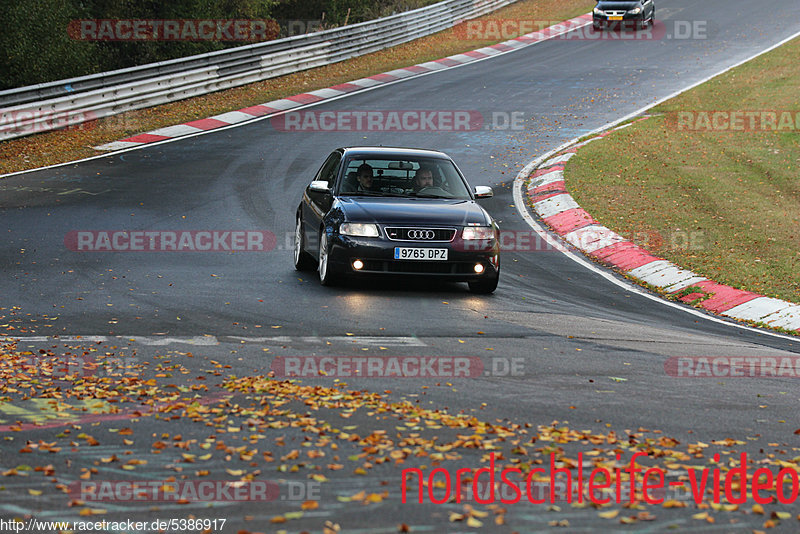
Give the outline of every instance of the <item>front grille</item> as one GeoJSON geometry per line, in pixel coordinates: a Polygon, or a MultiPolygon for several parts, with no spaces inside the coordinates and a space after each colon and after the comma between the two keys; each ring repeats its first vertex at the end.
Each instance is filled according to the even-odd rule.
{"type": "Polygon", "coordinates": [[[607,16],[622,16],[627,12],[624,10],[619,11],[615,10],[605,10],[604,13],[607,16]]]}
{"type": "Polygon", "coordinates": [[[457,230],[453,228],[435,228],[413,227],[387,227],[386,230],[387,235],[390,240],[399,241],[432,242],[448,242],[453,240],[457,230]]]}

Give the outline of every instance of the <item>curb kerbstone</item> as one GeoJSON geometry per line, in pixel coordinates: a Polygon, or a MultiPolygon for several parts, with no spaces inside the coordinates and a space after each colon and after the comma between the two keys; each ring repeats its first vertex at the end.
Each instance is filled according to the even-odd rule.
{"type": "Polygon", "coordinates": [[[534,210],[548,226],[564,239],[587,255],[632,277],[674,295],[690,287],[698,287],[703,291],[682,296],[678,299],[688,304],[702,297],[708,297],[694,305],[711,312],[739,320],[761,323],[774,327],[800,332],[800,305],[723,285],[656,256],[598,223],[591,215],[581,208],[568,192],[564,180],[564,165],[582,146],[605,137],[614,131],[628,127],[633,123],[627,123],[576,144],[560,152],[543,163],[530,175],[527,187],[527,193],[534,210]]]}

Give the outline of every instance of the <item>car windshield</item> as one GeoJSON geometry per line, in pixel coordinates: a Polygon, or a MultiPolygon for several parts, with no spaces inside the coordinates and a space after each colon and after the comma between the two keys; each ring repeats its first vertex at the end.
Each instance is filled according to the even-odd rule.
{"type": "Polygon", "coordinates": [[[344,172],[337,191],[340,195],[357,196],[375,196],[427,198],[441,198],[467,200],[471,198],[467,186],[453,163],[446,159],[402,156],[402,158],[394,157],[352,157],[346,160],[344,172]]]}

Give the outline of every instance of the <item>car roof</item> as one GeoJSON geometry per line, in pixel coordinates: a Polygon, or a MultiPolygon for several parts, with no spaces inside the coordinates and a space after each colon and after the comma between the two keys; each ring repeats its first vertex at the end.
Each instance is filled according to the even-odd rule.
{"type": "Polygon", "coordinates": [[[405,156],[412,157],[429,157],[445,159],[451,159],[448,155],[442,152],[433,150],[413,148],[373,146],[357,146],[353,147],[344,147],[340,149],[344,151],[344,156],[356,156],[395,157],[399,159],[405,156]]]}

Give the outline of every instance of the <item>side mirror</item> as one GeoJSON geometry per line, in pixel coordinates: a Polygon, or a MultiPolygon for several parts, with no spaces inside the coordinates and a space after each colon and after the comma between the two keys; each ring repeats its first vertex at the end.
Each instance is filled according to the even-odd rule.
{"type": "Polygon", "coordinates": [[[309,191],[322,192],[329,192],[329,186],[327,181],[312,181],[309,186],[309,191]]]}
{"type": "Polygon", "coordinates": [[[485,186],[475,186],[474,190],[474,194],[477,199],[492,198],[493,196],[493,191],[491,187],[485,186]]]}

